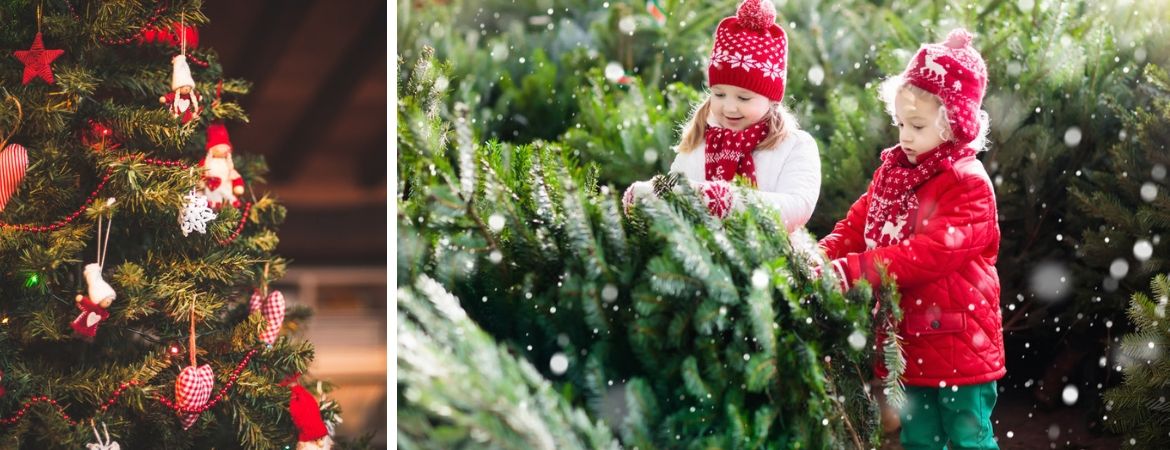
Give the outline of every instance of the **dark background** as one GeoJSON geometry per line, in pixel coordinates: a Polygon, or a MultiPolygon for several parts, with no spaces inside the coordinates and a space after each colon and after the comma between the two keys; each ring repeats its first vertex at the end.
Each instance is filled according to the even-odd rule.
{"type": "Polygon", "coordinates": [[[253,81],[253,91],[239,101],[251,117],[251,123],[228,126],[236,152],[264,155],[271,169],[267,186],[256,186],[258,192],[271,191],[288,210],[287,220],[279,234],[281,241],[277,252],[302,266],[385,265],[387,243],[386,200],[388,119],[387,115],[387,2],[376,0],[280,0],[246,1],[207,0],[202,11],[212,21],[200,28],[200,48],[212,48],[219,54],[226,77],[253,81]]]}

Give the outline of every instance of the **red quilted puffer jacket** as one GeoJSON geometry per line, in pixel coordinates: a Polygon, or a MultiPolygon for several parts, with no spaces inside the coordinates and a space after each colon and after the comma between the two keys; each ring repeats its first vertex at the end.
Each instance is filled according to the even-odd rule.
{"type": "MultiPolygon", "coordinates": [[[[849,283],[864,278],[876,287],[881,281],[877,266],[884,264],[899,286],[904,317],[898,332],[903,337],[906,368],[903,380],[906,385],[931,387],[980,384],[1002,378],[1006,372],[1000,305],[1000,284],[995,265],[999,248],[1000,236],[994,192],[988,176],[981,163],[972,156],[960,159],[922,184],[916,191],[920,206],[909,222],[915,226],[901,244],[867,250],[863,236],[870,192],[864,195],[852,205],[845,219],[836,224],[832,233],[820,241],[820,246],[841,270],[849,283]]],[[[887,374],[879,358],[875,370],[880,378],[887,374]]]]}

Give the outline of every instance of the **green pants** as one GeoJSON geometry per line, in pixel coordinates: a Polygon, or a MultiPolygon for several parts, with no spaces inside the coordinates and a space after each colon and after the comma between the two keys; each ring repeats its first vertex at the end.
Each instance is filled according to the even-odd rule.
{"type": "Polygon", "coordinates": [[[906,450],[943,449],[959,450],[976,449],[999,449],[992,429],[991,416],[997,397],[996,382],[957,387],[933,388],[906,386],[907,403],[900,412],[902,427],[900,435],[901,443],[906,450]]]}

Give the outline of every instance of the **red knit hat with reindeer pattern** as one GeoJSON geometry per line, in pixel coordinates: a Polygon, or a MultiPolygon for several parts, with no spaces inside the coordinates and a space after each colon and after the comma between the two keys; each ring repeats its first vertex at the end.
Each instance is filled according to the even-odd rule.
{"type": "Polygon", "coordinates": [[[772,0],[744,0],[739,6],[735,16],[724,18],[719,24],[715,33],[715,40],[708,70],[708,81],[710,86],[722,84],[740,87],[764,96],[773,101],[780,101],[784,94],[787,69],[787,40],[785,31],[775,23],[776,13],[772,0]]]}
{"type": "Polygon", "coordinates": [[[945,42],[922,45],[902,75],[908,83],[939,97],[946,109],[949,123],[956,140],[962,143],[972,142],[979,133],[981,104],[984,96],[988,78],[985,62],[977,50],[970,46],[972,35],[963,28],[951,30],[945,42]]]}

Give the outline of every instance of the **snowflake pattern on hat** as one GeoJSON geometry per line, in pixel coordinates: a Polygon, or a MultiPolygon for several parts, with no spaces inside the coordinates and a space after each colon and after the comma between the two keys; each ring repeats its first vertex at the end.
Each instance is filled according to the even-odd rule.
{"type": "Polygon", "coordinates": [[[787,41],[785,31],[775,23],[775,8],[769,0],[745,0],[740,6],[736,16],[726,18],[721,21],[716,31],[708,72],[709,85],[727,84],[747,89],[775,101],[780,101],[783,95],[787,71],[787,41]]]}

